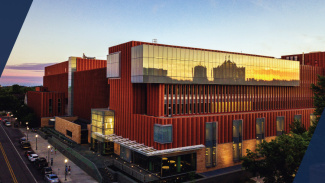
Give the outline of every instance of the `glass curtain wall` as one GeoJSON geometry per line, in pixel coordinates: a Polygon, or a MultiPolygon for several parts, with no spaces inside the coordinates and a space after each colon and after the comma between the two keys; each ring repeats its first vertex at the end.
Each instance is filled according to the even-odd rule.
{"type": "Polygon", "coordinates": [[[255,56],[221,52],[190,49],[154,45],[153,45],[140,45],[131,48],[131,82],[136,83],[158,83],[201,84],[253,85],[265,85],[288,86],[299,86],[300,72],[299,62],[260,56],[255,56]]]}
{"type": "Polygon", "coordinates": [[[91,134],[92,141],[92,145],[93,149],[100,151],[103,154],[109,154],[113,152],[113,148],[114,144],[94,134],[93,132],[97,132],[97,133],[105,135],[109,135],[114,134],[114,111],[105,109],[92,109],[91,112],[92,113],[91,118],[91,130],[92,136],[91,134]]]}

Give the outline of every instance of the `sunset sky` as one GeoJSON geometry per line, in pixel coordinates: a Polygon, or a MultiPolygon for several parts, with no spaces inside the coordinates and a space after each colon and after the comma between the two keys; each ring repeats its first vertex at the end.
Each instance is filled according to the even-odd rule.
{"type": "Polygon", "coordinates": [[[1,86],[16,84],[31,86],[41,85],[45,66],[64,61],[70,56],[80,56],[84,53],[88,56],[92,56],[105,60],[108,53],[108,47],[133,40],[150,42],[154,39],[158,39],[158,43],[219,50],[246,53],[279,57],[283,55],[314,51],[324,51],[325,39],[324,31],[325,1],[312,1],[292,0],[284,1],[276,0],[272,1],[256,0],[231,0],[227,1],[217,0],[194,1],[172,0],[162,1],[136,0],[113,1],[107,0],[34,0],[0,80],[1,86]]]}

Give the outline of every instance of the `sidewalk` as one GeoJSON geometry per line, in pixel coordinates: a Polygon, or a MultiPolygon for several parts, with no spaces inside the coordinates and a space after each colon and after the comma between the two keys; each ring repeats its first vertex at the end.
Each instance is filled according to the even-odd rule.
{"type": "MultiPolygon", "coordinates": [[[[67,167],[68,166],[72,167],[71,168],[71,174],[67,176],[67,181],[65,181],[65,164],[64,162],[67,158],[57,150],[56,155],[53,147],[53,151],[52,155],[50,150],[49,166],[52,158],[53,158],[53,164],[52,169],[54,173],[58,176],[61,182],[68,182],[93,183],[97,182],[95,179],[90,176],[71,161],[68,159],[67,167]]],[[[37,142],[37,151],[36,148],[36,139],[35,135],[37,134],[29,131],[28,135],[28,139],[30,142],[33,150],[41,157],[47,158],[48,156],[48,145],[52,146],[48,142],[48,141],[44,139],[39,135],[38,134],[37,142]]],[[[27,130],[24,128],[20,128],[21,132],[26,135],[27,130]]]]}

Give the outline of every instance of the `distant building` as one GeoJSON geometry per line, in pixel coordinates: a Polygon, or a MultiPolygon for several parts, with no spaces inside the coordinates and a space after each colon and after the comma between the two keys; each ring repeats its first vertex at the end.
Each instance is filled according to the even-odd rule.
{"type": "Polygon", "coordinates": [[[214,80],[225,80],[239,82],[244,82],[245,80],[245,67],[237,67],[236,63],[229,60],[225,60],[223,64],[215,68],[213,68],[213,76],[214,80]]]}

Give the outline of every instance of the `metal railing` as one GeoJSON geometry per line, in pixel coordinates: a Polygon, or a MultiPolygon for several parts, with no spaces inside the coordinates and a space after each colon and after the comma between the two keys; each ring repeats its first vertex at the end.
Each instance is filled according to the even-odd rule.
{"type": "Polygon", "coordinates": [[[129,165],[130,164],[120,162],[120,161],[113,159],[108,162],[105,162],[105,165],[108,166],[112,166],[112,165],[131,176],[142,182],[149,182],[154,181],[160,179],[155,176],[149,173],[147,174],[146,175],[144,171],[143,173],[138,170],[137,170],[129,165]]]}
{"type": "Polygon", "coordinates": [[[103,180],[102,176],[97,167],[94,163],[89,160],[74,150],[70,148],[70,147],[63,143],[59,140],[55,138],[49,138],[48,141],[51,144],[63,154],[77,165],[95,179],[99,182],[101,183],[103,180]]]}

